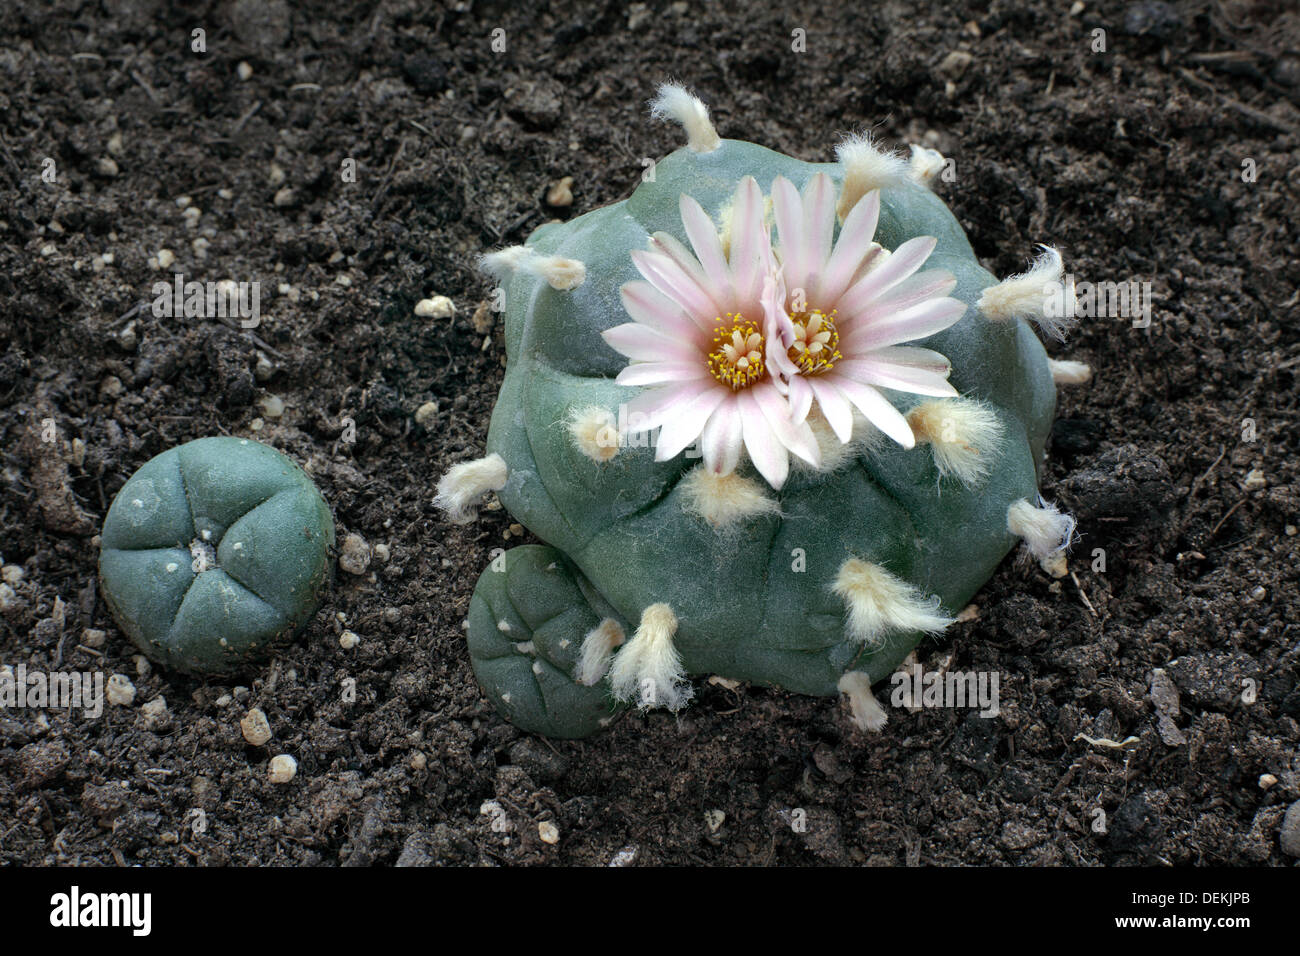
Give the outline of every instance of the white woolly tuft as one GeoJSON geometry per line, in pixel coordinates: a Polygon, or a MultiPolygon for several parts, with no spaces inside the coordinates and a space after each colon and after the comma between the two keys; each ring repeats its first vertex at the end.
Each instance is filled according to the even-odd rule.
{"type": "Polygon", "coordinates": [[[867,133],[850,136],[836,147],[837,159],[844,168],[844,179],[836,211],[841,223],[861,198],[873,190],[903,185],[907,182],[908,164],[896,154],[883,150],[876,144],[871,135],[867,133]]]}
{"type": "Polygon", "coordinates": [[[938,597],[926,597],[916,588],[878,565],[855,558],[848,558],[841,566],[831,589],[848,604],[848,628],[853,639],[872,646],[879,645],[888,633],[920,631],[931,634],[938,633],[952,623],[952,618],[942,615],[938,597]]]}
{"type": "Polygon", "coordinates": [[[1092,379],[1092,368],[1086,363],[1075,361],[1049,359],[1049,366],[1054,382],[1059,385],[1085,384],[1092,379]]]}
{"type": "Polygon", "coordinates": [[[625,640],[625,632],[619,622],[611,618],[605,618],[593,629],[585,635],[581,647],[580,658],[573,675],[576,682],[585,686],[593,686],[600,682],[609,670],[615,648],[623,644],[625,640]]]}
{"type": "Polygon", "coordinates": [[[1054,577],[1062,577],[1065,573],[1064,553],[1071,544],[1076,526],[1075,520],[1071,515],[1061,513],[1057,507],[1040,499],[1038,507],[1023,498],[1011,503],[1007,512],[1007,528],[1010,533],[1023,539],[1026,547],[1045,570],[1054,577]]]}
{"type": "Polygon", "coordinates": [[[614,414],[610,410],[596,405],[571,408],[567,428],[572,441],[581,453],[598,464],[607,462],[617,455],[620,449],[620,441],[614,414]]]}
{"type": "Polygon", "coordinates": [[[1073,283],[1062,283],[1063,265],[1060,253],[1054,247],[1042,246],[1043,251],[1027,272],[1009,277],[999,283],[984,290],[976,305],[978,310],[993,321],[1032,320],[1050,337],[1060,340],[1075,321],[1075,301],[1073,283]]]}
{"type": "Polygon", "coordinates": [[[702,463],[684,477],[679,486],[685,499],[683,505],[684,510],[700,517],[715,527],[721,529],[760,515],[775,515],[780,513],[779,503],[764,493],[763,486],[752,480],[734,472],[724,475],[715,474],[702,463]]]}
{"type": "Polygon", "coordinates": [[[482,458],[454,465],[439,482],[433,504],[446,512],[452,522],[462,524],[470,522],[475,517],[475,502],[484,494],[504,488],[508,477],[507,465],[499,454],[494,453],[482,458]]]}
{"type": "Polygon", "coordinates": [[[911,156],[908,165],[908,174],[911,179],[919,184],[930,188],[945,166],[946,160],[942,153],[935,149],[925,147],[915,144],[910,144],[911,156]]]}
{"type": "Polygon", "coordinates": [[[687,134],[688,140],[687,145],[693,152],[704,153],[713,151],[721,145],[721,141],[709,117],[708,109],[700,99],[687,91],[683,86],[673,83],[665,83],[660,86],[656,97],[650,104],[652,114],[658,118],[674,121],[681,125],[687,134]]]}
{"type": "Polygon", "coordinates": [[[986,404],[966,398],[928,400],[917,405],[906,416],[918,443],[928,441],[937,468],[942,477],[953,477],[969,487],[981,483],[989,476],[994,456],[1003,443],[1004,429],[994,410],[986,404]]]}
{"type": "Polygon", "coordinates": [[[585,265],[581,261],[557,256],[541,256],[531,247],[517,245],[484,255],[479,262],[480,269],[501,281],[520,270],[544,278],[551,287],[559,291],[570,291],[580,286],[585,281],[586,273],[585,265]]]}
{"type": "Polygon", "coordinates": [[[844,673],[837,684],[839,692],[848,696],[854,724],[863,731],[875,733],[883,729],[887,722],[888,716],[873,694],[869,677],[865,673],[854,671],[844,673]]]}
{"type": "Polygon", "coordinates": [[[658,603],[645,608],[637,631],[615,656],[608,676],[615,699],[625,702],[635,701],[641,710],[660,707],[675,711],[685,706],[693,695],[693,690],[686,678],[682,663],[673,643],[678,624],[670,605],[658,603]]]}

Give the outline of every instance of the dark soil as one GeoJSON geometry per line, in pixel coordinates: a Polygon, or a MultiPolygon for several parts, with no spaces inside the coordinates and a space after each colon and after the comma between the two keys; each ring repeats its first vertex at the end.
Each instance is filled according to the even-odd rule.
{"type": "Polygon", "coordinates": [[[12,0],[0,13],[0,427],[4,450],[0,553],[24,573],[0,622],[0,664],[129,675],[135,702],[92,719],[62,711],[0,711],[0,861],[15,863],[185,864],[606,863],[626,847],[640,864],[1291,864],[1278,843],[1284,810],[1300,797],[1296,534],[1300,135],[1300,21],[1285,0],[1155,3],[973,2],[774,4],[566,4],[385,2],[12,0]],[[956,626],[922,658],[1001,674],[1002,715],[990,721],[965,710],[896,711],[880,736],[852,731],[844,702],[706,682],[682,717],[633,715],[588,742],[552,742],[524,735],[499,718],[477,691],[461,628],[474,582],[513,521],[500,509],[463,528],[447,524],[430,500],[448,465],[481,454],[504,357],[500,328],[477,332],[472,318],[490,285],[473,267],[481,251],[523,240],[536,225],[626,197],[649,158],[677,147],[681,132],[648,119],[645,103],[668,76],[692,85],[710,105],[719,131],[811,160],[828,160],[838,132],[874,126],[889,145],[928,141],[956,160],[957,180],[939,187],[994,273],[1020,272],[1038,242],[1056,243],[1079,279],[1153,282],[1153,326],[1089,319],[1053,354],[1092,363],[1094,382],[1065,390],[1043,491],[1078,514],[1083,535],[1062,581],[1009,558],[977,599],[978,618],[956,626]],[[344,574],[301,640],[235,687],[141,667],[96,593],[97,532],[112,496],[143,462],[172,445],[212,433],[258,437],[303,463],[332,505],[340,529],[391,549],[362,576],[344,574]],[[151,285],[179,270],[190,279],[262,282],[262,324],[250,333],[214,320],[154,318],[151,285]],[[254,705],[267,713],[275,736],[264,748],[245,744],[238,721],[254,705]],[[455,319],[415,318],[413,304],[432,293],[453,298],[455,319]],[[281,752],[300,762],[291,785],[268,783],[267,762],[281,752]],[[548,209],[546,187],[572,175],[573,207],[548,209]],[[513,829],[494,829],[488,801],[497,800],[513,829]],[[440,407],[427,429],[412,414],[428,401],[440,407]],[[257,403],[272,394],[288,407],[273,419],[257,403]],[[39,441],[45,418],[57,423],[57,446],[39,441]],[[794,29],[807,30],[807,53],[790,52],[794,29]],[[538,839],[545,820],[559,828],[558,844],[538,839]],[[108,632],[102,647],[87,647],[86,628],[108,632]],[[160,249],[174,252],[174,267],[151,267],[160,249]]]}

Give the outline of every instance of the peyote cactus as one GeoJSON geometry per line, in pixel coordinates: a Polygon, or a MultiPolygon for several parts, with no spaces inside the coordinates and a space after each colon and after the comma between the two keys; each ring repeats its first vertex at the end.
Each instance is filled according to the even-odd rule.
{"type": "Polygon", "coordinates": [[[330,582],[335,531],[329,508],[308,476],[286,456],[259,442],[231,437],[210,437],[169,449],[146,462],[125,484],[110,507],[103,526],[100,574],[102,594],[123,631],[148,658],[169,667],[192,673],[227,673],[264,656],[276,643],[299,631],[315,611],[330,582]]]}
{"type": "Polygon", "coordinates": [[[837,164],[809,164],[746,142],[717,138],[702,102],[669,85],[654,106],[686,127],[689,144],[661,161],[627,200],[535,231],[526,244],[486,256],[485,266],[503,280],[508,368],[490,426],[485,458],[455,466],[440,483],[438,501],[455,520],[470,520],[474,499],[493,489],[509,512],[550,546],[518,546],[496,557],[480,577],[467,617],[469,649],[478,681],[507,719],[525,729],[559,737],[582,737],[606,725],[622,706],[681,708],[692,695],[688,675],[716,674],[815,695],[847,694],[858,726],[877,731],[886,718],[869,687],[898,668],[926,634],[942,632],[1020,538],[1047,569],[1060,572],[1074,522],[1039,498],[1037,473],[1055,410],[1055,380],[1086,379],[1086,365],[1052,362],[1025,318],[1058,335],[1071,311],[1055,314],[1043,286],[1061,277],[1060,257],[1049,249],[1029,273],[1000,282],[980,266],[957,220],[925,184],[943,158],[917,147],[910,165],[858,137],[840,145],[837,164]]]}

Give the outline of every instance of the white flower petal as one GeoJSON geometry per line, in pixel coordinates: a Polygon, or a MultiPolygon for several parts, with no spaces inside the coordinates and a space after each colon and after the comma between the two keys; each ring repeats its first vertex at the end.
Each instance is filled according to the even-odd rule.
{"type": "Polygon", "coordinates": [[[836,217],[834,188],[830,179],[825,173],[816,173],[806,185],[802,197],[804,254],[800,257],[808,269],[815,268],[820,270],[830,257],[836,217]]]}
{"type": "Polygon", "coordinates": [[[815,467],[820,465],[820,450],[810,429],[804,423],[801,428],[791,420],[790,405],[772,385],[757,385],[749,389],[777,439],[788,449],[815,467]]]}
{"type": "Polygon", "coordinates": [[[706,332],[711,330],[717,310],[711,298],[665,253],[642,250],[633,250],[630,257],[640,273],[659,291],[677,303],[696,326],[706,332]]]}
{"type": "Polygon", "coordinates": [[[724,387],[718,386],[702,393],[695,399],[682,405],[664,419],[657,442],[655,457],[657,461],[666,461],[678,455],[698,438],[711,415],[728,396],[724,387]]]}
{"type": "Polygon", "coordinates": [[[658,427],[704,394],[717,388],[718,384],[710,376],[702,380],[649,389],[641,393],[627,403],[625,424],[629,433],[645,432],[658,427]]]}
{"type": "Polygon", "coordinates": [[[846,355],[855,357],[880,348],[925,338],[950,327],[958,321],[966,311],[966,304],[950,297],[925,301],[908,309],[868,324],[855,325],[841,338],[841,351],[846,355]]]}
{"type": "Polygon", "coordinates": [[[809,266],[804,239],[805,220],[799,194],[792,182],[783,176],[778,176],[772,181],[771,196],[779,246],[782,269],[791,291],[801,288],[806,299],[809,291],[804,284],[809,266]]]}
{"type": "Polygon", "coordinates": [[[872,242],[878,222],[880,207],[880,191],[873,191],[855,205],[843,225],[832,252],[816,283],[816,293],[820,301],[836,302],[849,287],[866,258],[873,257],[880,251],[880,247],[872,242]]]}
{"type": "Polygon", "coordinates": [[[787,449],[777,438],[757,402],[752,388],[738,392],[738,405],[741,419],[744,444],[755,467],[774,489],[780,489],[788,475],[789,462],[787,449]]]}
{"type": "Polygon", "coordinates": [[[835,385],[867,418],[870,422],[899,444],[906,448],[914,448],[915,440],[910,427],[901,413],[875,388],[844,377],[836,377],[835,385]]]}
{"type": "Polygon", "coordinates": [[[929,299],[944,297],[956,286],[956,280],[949,271],[941,269],[933,269],[919,272],[899,282],[886,293],[852,316],[853,324],[872,322],[912,307],[929,299]]]}
{"type": "Polygon", "coordinates": [[[684,382],[698,380],[713,381],[703,361],[687,362],[671,361],[673,362],[641,362],[631,364],[620,372],[615,380],[617,384],[629,386],[655,385],[670,382],[684,382]]]}
{"type": "Polygon", "coordinates": [[[866,358],[842,361],[835,368],[843,377],[865,384],[934,397],[954,397],[959,393],[948,381],[946,376],[929,369],[866,358]]]}
{"type": "Polygon", "coordinates": [[[646,280],[634,280],[623,285],[619,291],[624,306],[630,317],[638,323],[649,326],[667,334],[689,340],[699,338],[700,327],[686,315],[677,303],[659,291],[646,280]]]}
{"type": "Polygon", "coordinates": [[[602,338],[614,349],[630,359],[652,362],[690,362],[699,360],[700,352],[692,343],[673,338],[649,326],[632,322],[620,325],[602,332],[602,338]]]}
{"type": "Polygon", "coordinates": [[[849,402],[840,391],[835,388],[833,381],[820,377],[809,377],[807,381],[816,397],[820,410],[838,439],[845,444],[851,440],[853,427],[853,411],[849,402]]]}
{"type": "Polygon", "coordinates": [[[767,249],[770,245],[768,229],[764,222],[762,194],[754,178],[746,175],[739,184],[733,200],[732,225],[730,248],[730,264],[736,294],[740,302],[756,300],[761,294],[763,266],[767,257],[767,249]]]}
{"type": "Polygon", "coordinates": [[[883,262],[873,268],[841,297],[837,305],[842,314],[854,315],[863,309],[882,293],[920,269],[935,247],[937,239],[927,236],[920,236],[904,242],[883,262]]]}
{"type": "Polygon", "coordinates": [[[713,473],[722,475],[729,474],[738,466],[743,441],[741,414],[736,396],[729,396],[714,411],[702,432],[701,449],[705,464],[713,473]]]}
{"type": "Polygon", "coordinates": [[[688,238],[710,283],[714,300],[724,305],[729,304],[725,300],[733,299],[731,272],[723,252],[718,232],[713,222],[694,198],[684,194],[680,198],[680,214],[688,238]]]}

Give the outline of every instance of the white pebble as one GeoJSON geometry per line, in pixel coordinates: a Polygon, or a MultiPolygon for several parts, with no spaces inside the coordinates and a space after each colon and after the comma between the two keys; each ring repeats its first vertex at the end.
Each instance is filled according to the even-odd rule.
{"type": "Polygon", "coordinates": [[[440,295],[418,301],[414,309],[414,314],[421,317],[442,318],[451,318],[456,312],[456,308],[452,300],[445,296],[440,295]]]}
{"type": "Polygon", "coordinates": [[[274,419],[283,415],[285,408],[285,403],[279,396],[273,395],[268,395],[259,400],[259,405],[265,417],[274,419]]]}
{"type": "Polygon", "coordinates": [[[134,701],[136,690],[134,684],[125,674],[112,674],[106,683],[105,694],[109,703],[116,706],[130,706],[134,701]]]}
{"type": "Polygon", "coordinates": [[[440,408],[436,402],[424,402],[416,411],[414,417],[417,424],[422,427],[427,428],[431,428],[436,419],[440,408]]]}
{"type": "Polygon", "coordinates": [[[350,630],[346,630],[340,635],[339,642],[340,646],[346,650],[350,650],[356,647],[360,642],[360,637],[354,632],[350,630]]]}
{"type": "Polygon", "coordinates": [[[352,532],[347,535],[342,543],[338,560],[340,568],[351,575],[362,575],[367,571],[371,558],[371,550],[365,539],[359,534],[352,532]]]}
{"type": "Polygon", "coordinates": [[[268,766],[268,776],[271,784],[287,784],[295,777],[298,765],[296,759],[286,754],[280,754],[271,759],[268,766]]]}
{"type": "Polygon", "coordinates": [[[552,821],[545,820],[538,823],[538,830],[540,839],[545,843],[551,845],[558,843],[560,836],[558,828],[552,821]]]}
{"type": "Polygon", "coordinates": [[[240,722],[241,733],[246,741],[253,746],[261,746],[268,742],[273,735],[266,714],[259,708],[254,708],[249,710],[240,722]]]}

